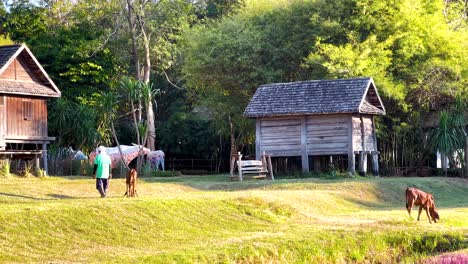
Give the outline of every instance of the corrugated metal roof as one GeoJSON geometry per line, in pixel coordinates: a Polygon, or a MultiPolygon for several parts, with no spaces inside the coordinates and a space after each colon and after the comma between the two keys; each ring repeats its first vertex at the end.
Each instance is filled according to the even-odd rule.
{"type": "Polygon", "coordinates": [[[297,82],[268,84],[259,87],[244,112],[245,117],[254,117],[281,116],[288,115],[319,114],[346,113],[358,113],[377,114],[381,115],[385,114],[385,110],[374,86],[372,78],[366,78],[343,79],[329,80],[314,80],[297,82]],[[375,90],[372,100],[366,100],[367,93],[370,88],[375,90]],[[374,105],[369,102],[379,102],[379,105],[374,105]]]}

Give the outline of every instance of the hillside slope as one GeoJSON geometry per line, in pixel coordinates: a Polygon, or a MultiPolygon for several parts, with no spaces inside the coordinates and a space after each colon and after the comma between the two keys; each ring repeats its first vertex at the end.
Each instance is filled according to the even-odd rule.
{"type": "MultiPolygon", "coordinates": [[[[110,198],[99,199],[92,179],[79,177],[49,178],[0,178],[0,262],[86,262],[211,263],[215,262],[240,263],[276,262],[282,263],[358,262],[415,260],[468,247],[468,180],[448,178],[391,178],[340,180],[301,179],[293,180],[229,182],[227,175],[168,178],[144,178],[139,181],[139,199],[122,198],[125,188],[123,179],[111,180],[110,198]],[[421,222],[409,219],[405,208],[404,191],[407,186],[416,186],[434,193],[441,218],[439,223],[430,225],[423,213],[421,222]]],[[[413,211],[413,218],[417,217],[417,211],[413,211]]]]}

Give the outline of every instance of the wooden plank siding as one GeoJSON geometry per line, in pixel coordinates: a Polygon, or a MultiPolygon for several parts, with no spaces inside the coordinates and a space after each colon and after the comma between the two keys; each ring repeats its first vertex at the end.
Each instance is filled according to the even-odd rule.
{"type": "Polygon", "coordinates": [[[0,75],[0,79],[15,80],[21,81],[34,82],[32,81],[38,82],[37,78],[35,78],[33,72],[32,74],[30,67],[23,61],[25,60],[19,60],[15,59],[4,72],[0,75]]]}
{"type": "Polygon", "coordinates": [[[4,95],[0,95],[0,149],[4,149],[6,145],[5,141],[6,127],[6,112],[5,101],[5,97],[4,95]]]}
{"type": "MultiPolygon", "coordinates": [[[[372,116],[368,115],[361,115],[364,123],[364,128],[365,134],[364,139],[366,146],[366,151],[377,151],[376,142],[375,131],[372,116]]],[[[362,143],[361,120],[361,116],[353,116],[353,131],[354,129],[353,139],[354,151],[362,151],[363,149],[362,143]]]]}
{"type": "Polygon", "coordinates": [[[366,147],[366,151],[375,151],[377,150],[375,146],[376,146],[375,141],[374,135],[375,133],[373,123],[372,116],[363,116],[365,139],[366,147]]]}
{"type": "Polygon", "coordinates": [[[361,123],[360,116],[356,115],[353,115],[352,119],[353,127],[353,147],[355,151],[362,151],[362,140],[361,123]]]}
{"type": "Polygon", "coordinates": [[[355,169],[354,151],[376,151],[376,140],[373,119],[371,115],[355,114],[329,114],[327,115],[314,115],[270,118],[257,118],[256,122],[256,151],[258,157],[264,151],[274,157],[279,157],[296,156],[301,157],[303,166],[303,171],[309,171],[308,156],[335,155],[345,155],[349,157],[348,166],[350,171],[354,173],[355,169]]]}
{"type": "Polygon", "coordinates": [[[47,140],[47,101],[45,98],[14,96],[8,96],[6,102],[7,107],[6,138],[26,138],[31,137],[37,139],[43,138],[47,140]]]}
{"type": "Polygon", "coordinates": [[[257,131],[256,150],[261,153],[264,151],[273,156],[303,156],[304,152],[308,155],[325,155],[348,154],[349,150],[349,131],[350,129],[349,114],[339,114],[337,115],[322,115],[302,117],[279,118],[257,119],[257,131]]]}
{"type": "Polygon", "coordinates": [[[259,137],[260,136],[259,144],[260,154],[264,151],[274,157],[277,156],[301,156],[302,151],[301,146],[301,118],[292,118],[288,119],[282,118],[275,118],[273,119],[256,119],[261,124],[256,128],[260,127],[259,137]]]}
{"type": "Polygon", "coordinates": [[[324,155],[347,154],[349,151],[349,141],[348,143],[350,121],[349,123],[350,115],[346,114],[326,115],[308,116],[306,121],[307,127],[307,149],[308,155],[324,155]]]}

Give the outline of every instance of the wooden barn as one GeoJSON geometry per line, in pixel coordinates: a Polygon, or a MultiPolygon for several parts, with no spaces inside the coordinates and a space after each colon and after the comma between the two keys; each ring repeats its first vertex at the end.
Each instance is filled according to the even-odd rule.
{"type": "Polygon", "coordinates": [[[47,99],[52,98],[60,97],[61,93],[54,83],[28,48],[24,45],[0,46],[0,155],[6,157],[12,158],[19,157],[36,158],[36,165],[38,165],[40,156],[42,156],[44,168],[47,172],[47,144],[56,138],[48,136],[47,117],[47,99]]]}
{"type": "Polygon", "coordinates": [[[273,157],[301,157],[302,169],[305,173],[309,171],[309,156],[315,163],[318,157],[328,155],[346,155],[348,162],[348,170],[354,174],[357,154],[359,157],[359,172],[364,175],[367,170],[367,156],[371,155],[374,174],[378,174],[378,153],[374,119],[374,115],[385,115],[385,110],[372,78],[354,78],[352,79],[320,80],[303,81],[299,82],[266,84],[259,87],[244,112],[245,116],[256,119],[256,155],[258,160],[261,153],[265,152],[273,157]]]}

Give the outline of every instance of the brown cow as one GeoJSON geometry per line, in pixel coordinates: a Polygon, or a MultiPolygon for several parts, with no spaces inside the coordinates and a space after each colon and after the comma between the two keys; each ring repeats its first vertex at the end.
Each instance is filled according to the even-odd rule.
{"type": "Polygon", "coordinates": [[[132,168],[128,172],[126,176],[126,193],[123,195],[129,197],[133,197],[138,196],[136,188],[137,180],[137,172],[136,170],[132,168]]]}
{"type": "Polygon", "coordinates": [[[411,210],[414,205],[419,205],[419,211],[417,219],[419,222],[422,208],[424,208],[428,217],[430,224],[432,219],[436,223],[439,219],[439,215],[436,209],[433,195],[425,192],[416,188],[406,188],[406,207],[408,211],[410,218],[411,216],[411,210]]]}

